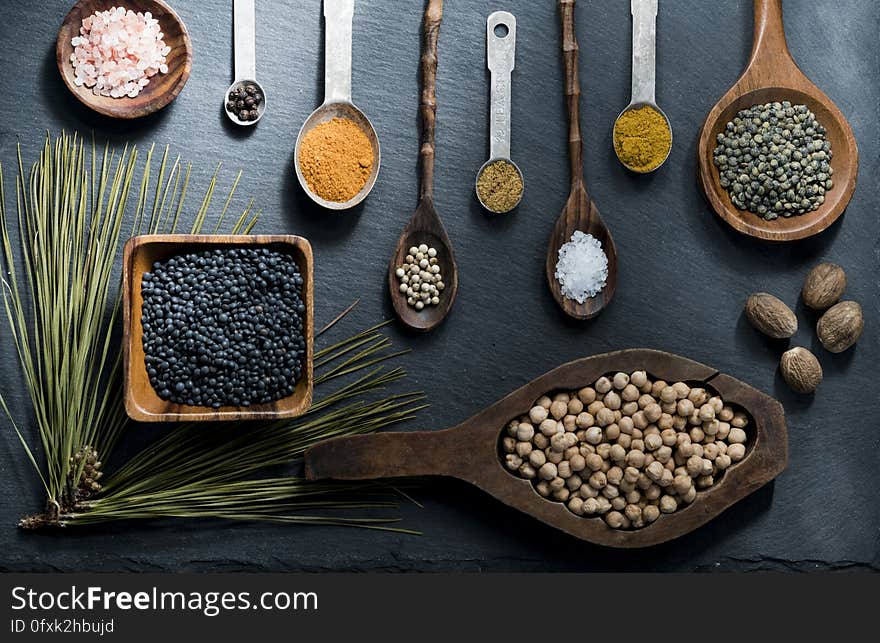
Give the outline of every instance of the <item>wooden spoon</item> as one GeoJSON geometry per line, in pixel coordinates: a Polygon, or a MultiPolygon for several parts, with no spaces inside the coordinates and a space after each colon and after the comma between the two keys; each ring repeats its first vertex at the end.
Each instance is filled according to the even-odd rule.
{"type": "Polygon", "coordinates": [[[143,117],[164,108],[177,97],[189,78],[192,64],[192,44],[186,27],[176,12],[162,0],[126,0],[125,4],[112,0],[80,0],[73,5],[60,27],[56,43],[56,62],[64,83],[78,100],[97,112],[110,117],[128,119],[143,117]],[[74,50],[70,40],[79,34],[82,20],[98,11],[103,11],[121,5],[136,12],[150,12],[159,22],[166,45],[172,49],[165,59],[169,71],[165,74],[158,74],[150,78],[149,82],[135,98],[115,98],[95,95],[90,87],[76,86],[74,68],[69,59],[74,50]]]}
{"type": "Polygon", "coordinates": [[[421,58],[422,86],[420,108],[421,122],[420,175],[420,201],[412,217],[402,232],[389,265],[388,280],[391,298],[394,309],[401,322],[411,329],[424,332],[430,331],[441,323],[449,313],[455,300],[458,284],[458,271],[450,239],[435,208],[433,198],[433,180],[435,147],[436,83],[438,38],[443,9],[443,0],[429,0],[424,15],[423,51],[421,58]],[[409,248],[423,243],[436,249],[445,288],[439,296],[439,304],[426,307],[420,311],[408,305],[405,294],[399,292],[399,283],[395,274],[396,269],[404,263],[409,248]]]}
{"type": "Polygon", "coordinates": [[[617,256],[615,244],[598,210],[586,191],[583,175],[583,144],[580,128],[580,88],[578,72],[578,56],[579,50],[574,28],[575,0],[558,0],[563,34],[563,55],[565,75],[565,90],[569,121],[569,150],[571,169],[571,191],[567,202],[556,222],[549,241],[546,258],[546,275],[552,295],[566,314],[576,319],[589,319],[599,314],[613,298],[617,282],[617,256]],[[575,300],[564,298],[555,272],[560,247],[571,239],[572,234],[578,230],[590,234],[600,242],[608,260],[608,274],[605,286],[598,294],[581,304],[575,300]]]}
{"type": "Polygon", "coordinates": [[[823,231],[841,215],[852,197],[858,173],[858,149],[849,123],[834,103],[804,75],[795,62],[787,46],[783,24],[781,0],[754,0],[754,35],[752,52],[745,71],[708,114],[702,129],[698,146],[699,178],[709,203],[717,214],[739,232],[758,238],[776,241],[787,241],[805,238],[823,231]],[[731,201],[728,192],[720,185],[719,174],[713,163],[713,154],[717,135],[740,110],[759,104],[784,100],[807,106],[826,129],[826,135],[831,144],[834,187],[826,193],[824,203],[812,212],[768,221],[754,213],[738,209],[731,201]]]}
{"type": "Polygon", "coordinates": [[[671,540],[697,528],[777,476],[787,465],[787,431],[782,404],[765,394],[710,367],[676,355],[655,350],[631,349],[580,359],[564,365],[540,377],[454,428],[440,431],[386,433],[333,439],[317,445],[305,452],[305,470],[307,479],[357,480],[428,475],[453,477],[471,483],[508,505],[576,537],[602,545],[627,548],[648,546],[671,540]],[[538,496],[531,482],[506,471],[499,454],[499,444],[509,421],[527,413],[538,397],[552,391],[580,389],[603,375],[619,371],[628,372],[645,369],[651,376],[668,381],[699,382],[723,397],[725,402],[743,407],[752,418],[747,428],[746,458],[725,471],[724,476],[711,487],[698,493],[695,502],[639,530],[613,530],[600,519],[576,516],[563,505],[538,496]]]}

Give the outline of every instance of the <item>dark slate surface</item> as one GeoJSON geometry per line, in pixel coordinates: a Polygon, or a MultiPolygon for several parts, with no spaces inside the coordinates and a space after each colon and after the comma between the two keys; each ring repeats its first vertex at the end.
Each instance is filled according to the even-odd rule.
{"type": "MultiPolygon", "coordinates": [[[[658,24],[658,99],[673,123],[676,144],[665,167],[654,176],[632,176],[617,164],[611,146],[611,122],[628,100],[630,28],[629,2],[582,2],[577,10],[588,186],[617,240],[621,270],[617,299],[597,320],[583,324],[564,319],[548,293],[542,272],[546,239],[566,196],[568,182],[558,20],[554,2],[497,2],[448,0],[440,40],[437,142],[437,201],[460,260],[461,289],[448,323],[427,337],[410,337],[392,328],[396,344],[415,349],[405,360],[412,386],[428,390],[433,406],[414,427],[441,428],[455,423],[563,361],[612,349],[642,346],[674,351],[714,366],[778,397],[785,404],[790,426],[790,465],[776,481],[688,537],[650,550],[624,553],[591,546],[555,532],[459,483],[435,481],[414,492],[425,507],[403,506],[405,525],[425,532],[422,538],[345,529],[179,522],[43,534],[22,533],[14,527],[17,517],[41,507],[38,485],[5,418],[0,433],[2,516],[0,523],[0,569],[25,570],[627,570],[880,569],[876,400],[878,255],[878,54],[879,6],[866,0],[785,2],[789,43],[803,70],[836,101],[853,126],[861,151],[860,183],[846,215],[824,235],[799,243],[775,247],[740,237],[711,215],[695,182],[695,143],[704,115],[740,73],[750,50],[752,23],[750,1],[663,0],[658,24]],[[827,377],[815,399],[790,394],[775,370],[784,345],[763,340],[742,320],[741,306],[751,290],[770,290],[794,306],[806,271],[822,258],[842,263],[850,276],[847,296],[864,304],[867,331],[857,348],[837,357],[821,350],[811,329],[816,318],[797,305],[802,326],[793,342],[816,349],[827,377]],[[527,191],[518,213],[490,219],[472,196],[474,174],[486,156],[487,94],[483,36],[485,16],[501,7],[518,14],[519,36],[513,100],[514,156],[526,175],[527,191]]],[[[315,247],[317,319],[326,321],[356,296],[363,302],[345,325],[349,331],[391,315],[384,279],[387,258],[416,201],[417,91],[421,2],[358,0],[354,28],[354,100],[374,121],[384,147],[381,180],[361,211],[336,216],[313,208],[297,187],[291,164],[294,135],[321,95],[322,28],[319,1],[258,2],[258,73],[269,94],[269,113],[253,131],[235,130],[221,114],[221,97],[230,79],[231,2],[180,0],[174,3],[192,33],[195,55],[192,77],[176,103],[159,114],[133,123],[114,123],[82,108],[63,87],[54,64],[54,36],[70,2],[4,2],[0,4],[0,62],[4,91],[0,154],[9,181],[18,137],[31,160],[45,130],[77,130],[118,141],[170,143],[185,158],[196,160],[199,180],[223,160],[225,186],[240,166],[245,172],[237,205],[253,194],[264,213],[259,231],[302,233],[315,247]]],[[[0,335],[3,392],[21,418],[28,408],[5,325],[0,335]]],[[[155,436],[157,428],[140,428],[141,435],[155,436]]]]}

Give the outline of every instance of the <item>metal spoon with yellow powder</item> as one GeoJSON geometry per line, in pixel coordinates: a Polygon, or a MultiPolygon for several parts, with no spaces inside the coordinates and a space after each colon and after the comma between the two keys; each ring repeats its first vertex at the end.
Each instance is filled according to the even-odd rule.
{"type": "Polygon", "coordinates": [[[615,121],[613,139],[614,148],[618,158],[625,167],[637,173],[646,173],[654,171],[664,163],[672,148],[672,131],[667,117],[655,102],[655,69],[656,17],[658,9],[658,0],[631,0],[631,11],[633,19],[632,66],[632,79],[631,102],[621,113],[615,121]]]}

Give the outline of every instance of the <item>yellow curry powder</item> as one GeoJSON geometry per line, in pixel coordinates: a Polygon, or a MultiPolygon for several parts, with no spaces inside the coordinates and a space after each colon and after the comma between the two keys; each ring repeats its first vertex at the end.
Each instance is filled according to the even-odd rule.
{"type": "Polygon", "coordinates": [[[310,190],[324,200],[342,203],[348,201],[358,194],[368,180],[372,170],[374,159],[371,143],[367,136],[354,121],[344,118],[334,118],[316,126],[305,135],[300,147],[299,160],[301,171],[310,190]]]}
{"type": "Polygon", "coordinates": [[[628,110],[621,115],[615,123],[613,137],[615,150],[619,159],[627,167],[638,172],[648,172],[662,164],[670,151],[672,138],[670,129],[663,115],[651,106],[645,106],[640,108],[628,110]]]}

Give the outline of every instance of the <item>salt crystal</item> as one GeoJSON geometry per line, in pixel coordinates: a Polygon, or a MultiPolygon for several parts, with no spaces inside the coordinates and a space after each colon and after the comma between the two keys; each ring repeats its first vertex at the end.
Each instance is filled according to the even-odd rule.
{"type": "Polygon", "coordinates": [[[587,299],[595,296],[604,288],[608,274],[608,260],[600,242],[593,236],[576,230],[569,241],[561,246],[558,253],[559,257],[554,275],[560,285],[563,296],[583,304],[587,299]]]}
{"type": "Polygon", "coordinates": [[[133,98],[148,84],[149,78],[158,73],[168,73],[166,57],[170,52],[170,47],[166,46],[158,21],[148,12],[142,14],[120,7],[112,7],[106,11],[100,11],[82,20],[80,35],[72,38],[71,44],[74,48],[70,60],[75,70],[75,85],[92,87],[95,93],[104,96],[120,97],[127,96],[133,98]]]}

